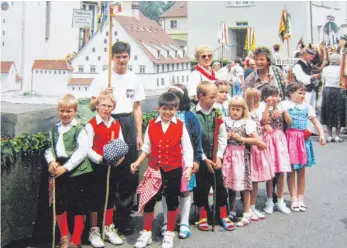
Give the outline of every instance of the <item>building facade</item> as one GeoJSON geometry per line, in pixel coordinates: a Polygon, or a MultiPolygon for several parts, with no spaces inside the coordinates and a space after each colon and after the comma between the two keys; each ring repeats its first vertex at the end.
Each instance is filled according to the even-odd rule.
{"type": "Polygon", "coordinates": [[[187,6],[187,2],[185,1],[177,1],[173,6],[160,16],[160,20],[159,20],[162,27],[176,42],[181,48],[186,49],[188,38],[188,29],[187,6]]]}
{"type": "Polygon", "coordinates": [[[1,92],[15,91],[21,89],[21,79],[17,74],[16,66],[15,65],[13,61],[1,61],[1,81],[0,79],[1,85],[1,92]]]}
{"type": "MultiPolygon", "coordinates": [[[[331,37],[339,37],[344,31],[342,27],[346,24],[346,2],[333,1],[329,2],[325,1],[310,1],[295,2],[291,1],[283,2],[277,1],[273,2],[259,1],[210,1],[206,2],[200,1],[189,1],[188,4],[188,54],[192,56],[196,47],[202,44],[208,44],[218,50],[220,46],[218,43],[218,33],[221,23],[225,22],[228,28],[228,33],[229,43],[226,48],[226,58],[233,59],[238,56],[243,57],[246,55],[244,49],[244,44],[247,28],[252,28],[256,33],[256,42],[257,46],[262,46],[271,47],[276,43],[281,43],[278,33],[281,13],[282,9],[286,8],[291,16],[292,37],[290,40],[290,54],[295,49],[298,42],[302,36],[306,43],[312,42],[318,43],[331,37]],[[332,31],[326,31],[330,33],[324,36],[324,26],[337,26],[338,32],[332,35],[332,31]],[[205,14],[210,12],[210,16],[205,14]]],[[[288,57],[287,44],[283,44],[280,53],[282,57],[288,57]]]]}

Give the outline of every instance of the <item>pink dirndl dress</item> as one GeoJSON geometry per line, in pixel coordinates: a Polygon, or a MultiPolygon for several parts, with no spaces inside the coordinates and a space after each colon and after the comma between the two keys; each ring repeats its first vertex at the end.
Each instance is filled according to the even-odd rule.
{"type": "MultiPolygon", "coordinates": [[[[231,189],[235,191],[241,191],[248,190],[248,191],[252,190],[251,171],[250,163],[249,158],[249,152],[246,148],[244,144],[235,140],[228,140],[228,144],[225,152],[223,161],[222,170],[224,185],[227,189],[231,189]]],[[[226,126],[227,132],[238,132],[241,136],[246,137],[246,124],[239,127],[230,127],[227,121],[225,122],[226,126]]]]}
{"type": "Polygon", "coordinates": [[[270,111],[271,116],[270,119],[270,124],[273,129],[273,132],[265,132],[264,137],[265,144],[268,146],[271,157],[273,161],[274,171],[276,173],[287,172],[291,172],[291,167],[289,154],[288,149],[286,136],[283,130],[284,126],[284,121],[283,116],[276,118],[272,117],[272,111],[270,111]]]}
{"type": "Polygon", "coordinates": [[[307,156],[305,142],[304,134],[304,130],[298,130],[290,128],[286,132],[288,144],[288,147],[292,147],[289,154],[290,158],[290,163],[293,164],[301,164],[305,165],[307,162],[307,156]]]}
{"type": "MultiPolygon", "coordinates": [[[[261,150],[257,147],[257,146],[253,145],[251,147],[250,154],[251,174],[251,178],[252,182],[262,182],[271,180],[274,176],[273,162],[268,148],[261,150]]],[[[262,139],[262,135],[260,125],[260,121],[258,117],[254,114],[251,115],[253,121],[257,124],[257,132],[258,136],[262,139]]]]}

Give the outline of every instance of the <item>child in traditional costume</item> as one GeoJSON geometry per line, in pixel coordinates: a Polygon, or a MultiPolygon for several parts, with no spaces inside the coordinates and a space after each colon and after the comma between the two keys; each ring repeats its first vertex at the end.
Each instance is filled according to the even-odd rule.
{"type": "MultiPolygon", "coordinates": [[[[285,203],[283,198],[284,194],[284,179],[285,173],[290,172],[291,170],[287,141],[284,131],[285,125],[291,125],[292,119],[286,110],[278,110],[276,107],[280,101],[280,93],[277,87],[269,85],[262,89],[262,100],[263,98],[262,106],[263,118],[262,122],[266,131],[264,135],[265,144],[267,145],[274,163],[273,169],[277,176],[277,196],[276,209],[283,213],[288,214],[291,212],[285,203]]],[[[267,214],[273,214],[274,205],[272,195],[273,184],[270,181],[267,185],[268,192],[266,206],[264,210],[267,214]]]]}
{"type": "Polygon", "coordinates": [[[156,202],[159,198],[162,190],[165,198],[168,211],[167,214],[167,229],[164,235],[162,246],[164,248],[171,248],[174,244],[174,229],[176,222],[177,210],[179,203],[178,198],[180,197],[182,173],[187,183],[190,179],[193,165],[193,150],[188,132],[183,122],[175,117],[179,104],[179,100],[175,94],[171,93],[163,93],[158,100],[158,111],[160,116],[150,121],[146,130],[142,152],[137,161],[131,164],[131,170],[134,174],[142,162],[149,156],[148,169],[145,173],[144,178],[138,187],[139,199],[139,212],[144,212],[143,218],[144,228],[134,247],[142,248],[152,243],[152,225],[154,217],[154,209],[156,202]],[[182,170],[184,160],[184,173],[182,170]]]}
{"type": "Polygon", "coordinates": [[[208,197],[210,189],[213,185],[216,194],[214,210],[219,206],[220,217],[224,230],[230,231],[234,229],[234,225],[227,216],[227,192],[223,184],[222,167],[222,159],[226,147],[227,137],[225,127],[223,123],[222,114],[214,106],[214,100],[217,94],[217,88],[212,82],[204,81],[198,85],[196,94],[199,101],[193,110],[199,121],[202,132],[202,143],[203,151],[202,160],[199,171],[196,173],[197,181],[197,186],[194,190],[194,204],[199,208],[200,214],[200,219],[197,224],[199,229],[203,231],[209,231],[209,226],[207,220],[207,212],[209,209],[208,197]]]}
{"type": "Polygon", "coordinates": [[[45,153],[45,158],[49,166],[50,175],[55,178],[55,187],[56,217],[61,236],[60,248],[81,247],[81,236],[83,232],[85,215],[87,211],[86,207],[87,199],[87,187],[92,169],[88,159],[86,159],[88,147],[87,144],[88,137],[84,128],[75,118],[77,111],[77,100],[74,96],[67,94],[62,97],[58,103],[58,113],[61,121],[53,127],[50,132],[51,142],[51,147],[45,153]],[[74,215],[74,229],[70,241],[70,236],[68,224],[68,215],[74,215]]]}
{"type": "Polygon", "coordinates": [[[324,132],[321,125],[317,119],[314,110],[310,104],[304,102],[306,89],[304,84],[297,82],[287,85],[287,96],[291,99],[280,102],[279,109],[283,111],[287,111],[292,118],[292,122],[286,131],[290,162],[292,166],[292,172],[288,173],[289,179],[288,177],[289,190],[292,202],[291,203],[291,209],[295,212],[302,211],[302,212],[306,211],[306,206],[304,202],[305,182],[305,168],[314,166],[316,163],[312,142],[310,138],[310,133],[307,129],[308,120],[312,122],[319,134],[319,140],[321,145],[325,145],[326,143],[324,132]],[[297,174],[297,190],[295,184],[295,178],[297,174]]]}

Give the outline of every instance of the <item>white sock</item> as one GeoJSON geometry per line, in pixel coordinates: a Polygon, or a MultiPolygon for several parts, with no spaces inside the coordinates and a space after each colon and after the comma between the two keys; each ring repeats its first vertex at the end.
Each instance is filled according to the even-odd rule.
{"type": "Polygon", "coordinates": [[[189,216],[191,205],[191,193],[189,193],[189,195],[185,197],[179,197],[179,206],[181,213],[181,224],[188,225],[189,227],[189,216]]]}
{"type": "Polygon", "coordinates": [[[280,203],[284,202],[284,199],[283,198],[279,198],[278,197],[277,202],[280,203]]]}
{"type": "Polygon", "coordinates": [[[250,208],[252,212],[253,210],[253,213],[255,209],[255,205],[251,205],[250,208]]]}
{"type": "Polygon", "coordinates": [[[269,204],[273,204],[273,198],[267,198],[267,203],[269,204]]]}
{"type": "Polygon", "coordinates": [[[163,217],[164,219],[163,224],[167,224],[167,210],[168,212],[166,198],[165,196],[162,196],[162,201],[163,217]]]}

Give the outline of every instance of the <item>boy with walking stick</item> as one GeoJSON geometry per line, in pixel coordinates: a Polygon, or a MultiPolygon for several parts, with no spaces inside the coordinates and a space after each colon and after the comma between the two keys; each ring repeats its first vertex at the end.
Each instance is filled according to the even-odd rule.
{"type": "Polygon", "coordinates": [[[56,210],[53,214],[59,228],[61,236],[60,243],[60,248],[81,247],[81,237],[84,227],[84,216],[86,212],[86,190],[92,169],[88,159],[86,159],[88,147],[87,144],[87,134],[83,127],[75,118],[77,111],[77,99],[73,96],[68,94],[59,99],[58,106],[58,113],[61,121],[54,126],[50,131],[51,143],[51,147],[45,151],[45,159],[49,165],[48,169],[52,177],[51,182],[54,188],[54,209],[56,210]],[[74,215],[74,229],[71,238],[68,226],[68,214],[74,215]]]}

